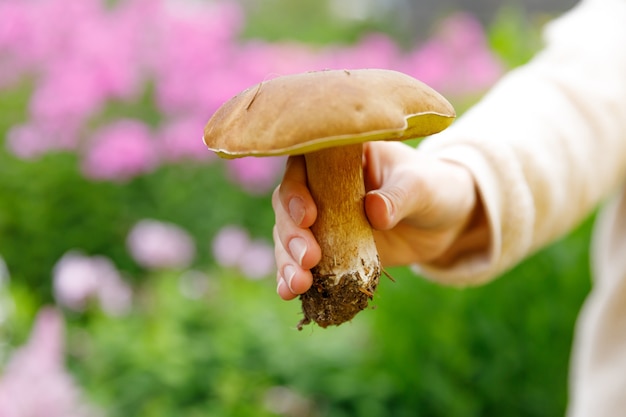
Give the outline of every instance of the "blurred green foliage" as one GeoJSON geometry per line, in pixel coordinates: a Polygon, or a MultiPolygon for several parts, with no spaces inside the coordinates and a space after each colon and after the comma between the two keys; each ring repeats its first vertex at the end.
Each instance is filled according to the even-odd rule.
{"type": "MultiPolygon", "coordinates": [[[[397,282],[383,281],[372,309],[362,313],[350,324],[323,330],[312,326],[299,333],[294,327],[300,317],[297,302],[283,303],[275,296],[273,279],[254,282],[215,266],[210,254],[210,238],[225,224],[241,224],[255,235],[271,238],[272,215],[269,195],[254,197],[228,184],[220,164],[161,167],[156,173],[122,184],[89,182],[79,175],[76,158],[66,153],[52,154],[35,161],[20,161],[0,147],[0,253],[8,262],[12,275],[11,290],[16,307],[8,332],[12,346],[22,344],[38,306],[52,302],[50,276],[52,267],[66,250],[74,248],[115,258],[118,267],[135,279],[137,298],[133,313],[120,318],[105,316],[96,307],[85,314],[68,313],[68,365],[93,402],[105,409],[109,416],[337,416],[532,416],[563,415],[567,399],[567,377],[570,347],[576,315],[589,289],[588,243],[592,221],[487,286],[460,290],[426,282],[404,267],[390,270],[397,282]],[[196,267],[208,272],[208,291],[200,299],[189,299],[181,294],[179,272],[147,273],[130,260],[123,242],[130,225],[144,216],[175,221],[194,235],[200,252],[196,267]]],[[[352,39],[363,28],[317,25],[326,18],[309,2],[286,2],[285,16],[253,12],[246,34],[278,39],[285,33],[298,33],[301,39],[323,42],[352,39]]],[[[489,33],[493,45],[511,67],[526,61],[537,47],[536,29],[516,13],[503,12],[489,33]]],[[[0,138],[11,124],[24,119],[28,84],[0,94],[0,138]]]]}
{"type": "Polygon", "coordinates": [[[586,224],[567,239],[538,254],[493,283],[483,287],[460,290],[442,287],[418,278],[404,267],[390,271],[397,281],[383,281],[372,309],[361,314],[353,323],[330,329],[308,328],[299,333],[294,327],[299,318],[297,303],[277,302],[272,282],[253,282],[226,271],[212,271],[208,294],[194,301],[180,295],[178,275],[152,276],[143,287],[137,313],[120,320],[97,314],[78,318],[70,339],[70,356],[73,371],[97,403],[111,405],[108,411],[113,416],[141,415],[152,416],[187,415],[246,416],[293,415],[272,413],[267,394],[276,386],[286,387],[307,399],[306,415],[343,416],[470,416],[503,415],[528,416],[562,415],[567,398],[566,380],[572,331],[577,311],[588,289],[587,242],[590,224],[586,224]]]}
{"type": "Polygon", "coordinates": [[[511,4],[506,4],[500,8],[489,28],[488,35],[491,47],[500,57],[509,68],[513,68],[526,63],[541,46],[542,42],[538,28],[542,26],[545,16],[541,18],[527,15],[521,11],[521,9],[511,4]]]}
{"type": "Polygon", "coordinates": [[[292,2],[280,0],[270,0],[262,2],[244,1],[249,19],[241,35],[246,38],[261,38],[266,40],[275,41],[283,40],[304,42],[315,45],[321,45],[340,42],[347,43],[353,42],[366,33],[379,31],[394,35],[398,41],[402,41],[405,34],[402,28],[387,20],[369,19],[363,20],[357,19],[348,21],[340,19],[333,15],[329,7],[325,7],[328,2],[321,2],[317,0],[301,0],[297,2],[292,2]]]}

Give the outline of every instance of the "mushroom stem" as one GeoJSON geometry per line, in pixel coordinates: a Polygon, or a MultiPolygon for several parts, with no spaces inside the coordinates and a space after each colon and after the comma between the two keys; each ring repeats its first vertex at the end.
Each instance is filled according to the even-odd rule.
{"type": "Polygon", "coordinates": [[[301,296],[304,318],[299,325],[299,328],[313,320],[322,327],[340,324],[351,319],[360,311],[366,308],[377,286],[381,272],[380,264],[371,228],[364,210],[364,199],[365,193],[362,164],[363,144],[357,144],[321,150],[305,155],[308,186],[317,205],[318,213],[316,221],[311,229],[321,247],[322,258],[319,264],[313,268],[313,284],[310,290],[301,296]]]}

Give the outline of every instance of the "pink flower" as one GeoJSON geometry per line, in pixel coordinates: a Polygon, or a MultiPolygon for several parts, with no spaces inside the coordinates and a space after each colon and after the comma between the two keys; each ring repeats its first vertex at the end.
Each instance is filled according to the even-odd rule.
{"type": "Polygon", "coordinates": [[[65,370],[63,364],[64,360],[63,353],[64,324],[61,316],[56,310],[49,308],[39,312],[28,343],[15,353],[6,367],[0,383],[0,416],[5,417],[84,417],[98,415],[83,399],[80,391],[69,374],[65,370]]]}
{"type": "Polygon", "coordinates": [[[213,255],[219,265],[226,267],[233,267],[237,265],[239,260],[243,255],[250,243],[250,236],[246,230],[237,226],[226,226],[221,229],[215,237],[212,243],[213,255]]]}
{"type": "Polygon", "coordinates": [[[428,84],[434,88],[448,94],[473,94],[483,91],[495,82],[503,72],[503,68],[500,62],[490,50],[482,27],[476,19],[466,14],[457,14],[445,20],[435,35],[420,48],[411,53],[404,64],[403,70],[428,84]]]}
{"type": "Polygon", "coordinates": [[[150,269],[173,268],[183,269],[189,266],[195,257],[196,250],[193,238],[182,228],[174,224],[148,219],[144,219],[134,225],[127,238],[127,246],[131,255],[139,265],[150,269]]]}
{"type": "Polygon", "coordinates": [[[60,305],[76,311],[84,311],[89,301],[98,300],[104,312],[113,316],[124,314],[130,309],[132,301],[132,292],[130,288],[123,280],[119,272],[111,260],[102,256],[87,256],[77,251],[69,251],[56,264],[53,271],[53,287],[55,298],[60,305]]]}
{"type": "Polygon", "coordinates": [[[246,158],[240,158],[226,161],[227,170],[232,180],[239,184],[243,189],[253,194],[263,194],[272,190],[276,185],[285,163],[283,158],[259,158],[250,157],[246,158]]]}
{"type": "Polygon", "coordinates": [[[32,159],[37,157],[49,150],[49,143],[47,138],[39,128],[31,124],[13,126],[7,133],[6,138],[6,147],[16,156],[25,159],[32,159]]]}
{"type": "Polygon", "coordinates": [[[251,279],[260,279],[268,276],[274,273],[275,267],[274,249],[269,243],[263,240],[255,240],[250,242],[248,246],[241,257],[239,258],[237,263],[242,273],[247,277],[251,279]]]}
{"type": "Polygon", "coordinates": [[[65,33],[64,26],[58,26],[60,30],[54,32],[50,30],[52,25],[52,16],[59,17],[55,10],[55,5],[53,1],[29,2],[8,1],[2,4],[0,18],[0,46],[10,58],[20,63],[25,68],[31,69],[43,63],[58,49],[60,37],[65,33]]]}
{"type": "MultiPolygon", "coordinates": [[[[139,90],[141,62],[137,59],[137,52],[140,48],[139,35],[144,32],[136,30],[136,20],[125,19],[123,13],[115,13],[104,8],[101,0],[86,0],[78,2],[63,0],[46,0],[37,2],[8,2],[0,6],[7,15],[0,14],[0,73],[7,68],[19,74],[34,73],[34,89],[29,105],[31,124],[37,125],[42,131],[41,147],[44,151],[58,149],[73,149],[78,143],[77,133],[88,120],[102,110],[107,100],[133,98],[139,90]]],[[[0,84],[14,82],[20,77],[0,74],[0,84]]]]}
{"type": "Polygon", "coordinates": [[[84,310],[88,301],[96,294],[98,286],[99,270],[99,266],[94,263],[92,259],[77,252],[68,252],[56,264],[53,271],[53,285],[55,298],[59,304],[76,311],[80,311],[84,310]]]}
{"type": "Polygon", "coordinates": [[[137,25],[140,20],[150,18],[150,15],[139,16],[140,12],[149,12],[148,7],[134,7],[129,1],[124,7],[119,6],[108,12],[100,13],[93,19],[80,22],[74,30],[75,34],[71,39],[69,57],[76,60],[76,69],[85,74],[91,83],[95,84],[96,91],[106,99],[117,99],[126,100],[135,98],[143,85],[142,78],[146,69],[144,59],[140,56],[145,43],[150,40],[143,37],[151,34],[150,25],[144,24],[146,31],[137,31],[137,25]]]}
{"type": "Polygon", "coordinates": [[[13,50],[15,41],[20,37],[19,33],[24,24],[25,16],[23,4],[21,4],[15,1],[5,1],[0,3],[0,53],[4,53],[13,50]]]}
{"type": "Polygon", "coordinates": [[[169,7],[165,7],[158,24],[156,41],[159,54],[155,56],[153,65],[156,79],[155,91],[158,107],[167,114],[175,116],[199,109],[206,109],[210,114],[223,102],[224,90],[228,98],[243,88],[246,81],[235,75],[240,71],[233,61],[238,55],[235,40],[242,18],[242,10],[234,3],[185,2],[171,2],[169,7]]]}
{"type": "Polygon", "coordinates": [[[117,121],[103,128],[95,133],[85,153],[82,165],[83,173],[89,178],[99,180],[126,181],[138,175],[153,171],[159,163],[158,153],[149,129],[144,123],[134,120],[127,119],[117,121]]]}
{"type": "Polygon", "coordinates": [[[90,117],[100,111],[105,102],[105,96],[99,81],[86,65],[77,56],[71,56],[66,59],[55,63],[39,81],[31,98],[30,112],[34,120],[46,122],[64,122],[72,124],[82,124],[90,117]]]}
{"type": "MultiPolygon", "coordinates": [[[[78,137],[74,127],[67,124],[63,126],[57,126],[54,124],[45,125],[32,122],[14,126],[7,132],[6,143],[7,148],[16,156],[23,159],[34,159],[52,150],[70,150],[75,148],[78,137]]],[[[61,121],[60,125],[64,125],[61,121]]]]}
{"type": "Polygon", "coordinates": [[[257,279],[265,277],[271,274],[275,270],[275,266],[273,247],[268,243],[260,239],[252,240],[246,230],[237,226],[230,225],[221,229],[215,237],[212,245],[213,251],[213,255],[219,265],[229,268],[235,268],[242,272],[243,275],[251,279],[257,279]]]}
{"type": "MultiPolygon", "coordinates": [[[[446,19],[430,40],[420,48],[404,53],[387,35],[369,34],[355,44],[316,48],[295,42],[241,41],[239,35],[244,22],[244,10],[235,2],[180,1],[172,0],[128,0],[110,5],[102,0],[42,0],[36,1],[0,0],[0,87],[9,86],[27,76],[34,88],[29,103],[29,121],[11,130],[7,144],[14,154],[23,158],[33,158],[51,150],[76,150],[93,121],[113,102],[135,105],[148,84],[158,110],[171,122],[164,126],[154,142],[149,128],[139,121],[119,119],[95,133],[87,148],[82,168],[90,179],[125,181],[155,169],[159,163],[159,153],[166,161],[203,160],[210,157],[199,140],[204,123],[219,106],[244,88],[280,75],[329,68],[373,67],[395,69],[419,78],[446,94],[472,94],[483,91],[501,75],[503,69],[490,50],[482,26],[473,18],[462,13],[446,19]]],[[[248,191],[266,193],[275,183],[280,169],[275,159],[256,160],[235,161],[227,165],[230,176],[248,191]]]]}

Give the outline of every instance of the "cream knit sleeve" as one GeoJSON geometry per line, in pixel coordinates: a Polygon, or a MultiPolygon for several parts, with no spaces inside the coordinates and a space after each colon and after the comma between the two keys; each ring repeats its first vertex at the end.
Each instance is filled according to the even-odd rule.
{"type": "Polygon", "coordinates": [[[426,264],[418,266],[420,273],[436,281],[457,285],[476,284],[489,280],[505,271],[527,255],[566,233],[588,215],[606,197],[624,183],[626,176],[626,0],[587,0],[548,26],[545,32],[546,47],[532,61],[508,74],[476,105],[447,130],[424,141],[418,150],[466,165],[473,173],[486,208],[491,234],[491,246],[488,252],[464,257],[447,270],[426,264]]]}

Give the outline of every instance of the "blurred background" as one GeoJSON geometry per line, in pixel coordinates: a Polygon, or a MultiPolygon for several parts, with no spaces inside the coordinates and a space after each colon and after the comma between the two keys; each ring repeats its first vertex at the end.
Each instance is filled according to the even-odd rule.
{"type": "Polygon", "coordinates": [[[447,96],[461,114],[506,71],[527,61],[541,46],[541,27],[575,1],[549,1],[281,0],[216,2],[208,0],[0,0],[0,415],[13,417],[124,416],[333,416],[562,416],[567,402],[567,376],[573,325],[590,284],[587,251],[591,218],[576,231],[488,285],[461,290],[431,284],[404,267],[389,270],[396,282],[384,279],[370,309],[338,328],[321,329],[311,326],[298,333],[299,302],[282,302],[275,294],[270,193],[281,178],[283,158],[217,160],[201,144],[202,127],[218,106],[242,89],[275,76],[318,69],[374,67],[396,69],[419,78],[447,96]]]}

